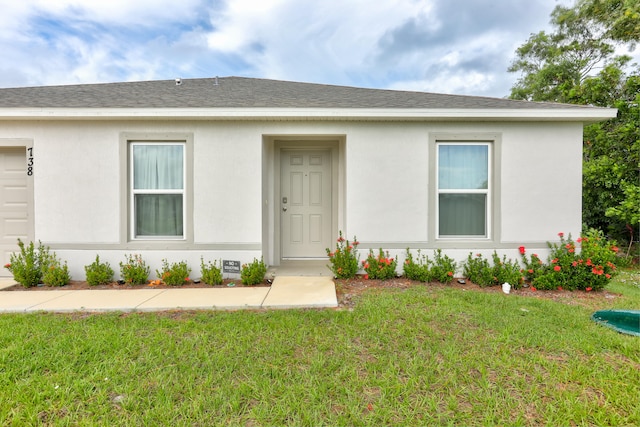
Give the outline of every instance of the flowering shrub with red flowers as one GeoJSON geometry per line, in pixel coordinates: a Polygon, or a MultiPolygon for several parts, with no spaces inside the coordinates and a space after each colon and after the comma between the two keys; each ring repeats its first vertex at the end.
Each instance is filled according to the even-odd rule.
{"type": "Polygon", "coordinates": [[[548,243],[549,248],[551,249],[547,264],[543,264],[539,259],[528,261],[523,246],[520,252],[527,268],[524,273],[533,286],[539,289],[552,289],[583,290],[587,291],[603,289],[617,272],[615,263],[618,249],[613,242],[608,242],[600,230],[590,229],[574,242],[570,235],[565,239],[564,233],[559,233],[559,243],[548,243]]]}
{"type": "Polygon", "coordinates": [[[448,283],[452,281],[457,265],[455,261],[447,255],[443,255],[440,249],[434,250],[434,264],[432,270],[433,278],[439,282],[444,283],[448,283]]]}
{"type": "Polygon", "coordinates": [[[431,282],[433,279],[433,274],[431,269],[432,261],[427,256],[422,254],[420,249],[417,250],[417,256],[415,259],[409,248],[407,248],[405,259],[403,266],[403,275],[409,279],[424,282],[431,282]]]}
{"type": "Polygon", "coordinates": [[[545,267],[543,262],[538,255],[534,253],[528,258],[526,254],[526,248],[520,245],[519,250],[524,267],[521,271],[523,275],[525,280],[531,283],[537,277],[544,273],[545,267]]]}
{"type": "Polygon", "coordinates": [[[417,250],[417,256],[415,259],[409,248],[407,250],[403,270],[405,277],[414,280],[425,282],[437,281],[443,283],[448,283],[453,280],[457,265],[453,259],[446,255],[442,255],[442,251],[438,249],[434,251],[434,261],[430,260],[428,256],[421,254],[421,250],[417,250]]]}
{"type": "Polygon", "coordinates": [[[344,238],[340,230],[335,249],[333,252],[327,247],[326,250],[330,263],[329,267],[334,274],[335,277],[341,279],[346,279],[355,277],[359,269],[359,256],[357,250],[359,243],[354,235],[353,243],[344,238]]]}
{"type": "Polygon", "coordinates": [[[186,261],[183,261],[169,264],[166,259],[162,259],[162,269],[156,269],[157,277],[161,279],[166,285],[173,286],[180,286],[186,284],[189,279],[189,274],[191,270],[188,266],[186,261]]]}
{"type": "Polygon", "coordinates": [[[366,271],[365,279],[376,279],[385,280],[396,277],[397,258],[390,257],[388,252],[384,253],[382,249],[379,249],[379,253],[376,257],[371,249],[370,249],[367,259],[361,262],[364,270],[366,271]]]}

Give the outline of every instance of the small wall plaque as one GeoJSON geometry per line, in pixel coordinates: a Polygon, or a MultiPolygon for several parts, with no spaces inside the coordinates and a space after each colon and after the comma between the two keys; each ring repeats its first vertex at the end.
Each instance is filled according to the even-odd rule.
{"type": "Polygon", "coordinates": [[[241,271],[241,262],[239,261],[227,260],[223,260],[223,272],[226,273],[240,273],[241,271]]]}

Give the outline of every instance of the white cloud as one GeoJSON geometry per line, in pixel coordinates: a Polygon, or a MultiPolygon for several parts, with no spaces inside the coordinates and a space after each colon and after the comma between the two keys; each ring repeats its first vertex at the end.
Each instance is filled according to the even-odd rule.
{"type": "Polygon", "coordinates": [[[0,87],[31,85],[202,77],[235,75],[358,86],[497,96],[505,96],[516,77],[506,71],[517,47],[526,41],[529,34],[548,28],[549,15],[559,0],[352,0],[303,1],[299,0],[141,0],[25,0],[14,2],[0,0],[3,4],[0,16],[0,50],[3,54],[0,70],[0,87]]]}
{"type": "MultiPolygon", "coordinates": [[[[175,43],[188,33],[198,33],[198,25],[204,22],[200,16],[201,0],[182,0],[178,3],[167,0],[112,0],[105,2],[89,0],[27,0],[9,3],[0,16],[0,48],[3,52],[3,62],[0,66],[0,86],[59,84],[159,78],[172,68],[172,57],[168,54],[175,43]]],[[[180,63],[176,68],[184,67],[184,63],[180,63]]],[[[200,52],[207,47],[200,45],[200,52]]]]}
{"type": "Polygon", "coordinates": [[[128,25],[147,26],[156,25],[160,22],[179,22],[184,19],[192,19],[194,9],[201,2],[197,0],[181,0],[177,2],[173,0],[110,0],[106,1],[86,0],[27,0],[26,3],[30,4],[29,12],[35,14],[45,13],[54,16],[67,18],[71,17],[84,20],[119,25],[128,25]]]}
{"type": "MultiPolygon", "coordinates": [[[[398,90],[419,91],[439,93],[468,94],[483,95],[487,88],[492,88],[495,84],[495,77],[491,75],[473,71],[471,72],[459,72],[446,75],[442,74],[430,76],[422,80],[414,81],[402,81],[390,85],[390,89],[398,90]]],[[[500,95],[493,95],[498,97],[500,95]]]]}
{"type": "Polygon", "coordinates": [[[393,26],[398,25],[408,16],[424,12],[430,8],[429,2],[401,1],[382,1],[357,0],[351,1],[331,0],[320,2],[306,3],[294,0],[275,0],[260,3],[261,7],[248,6],[246,1],[230,1],[222,16],[211,20],[214,28],[208,39],[210,48],[224,52],[240,52],[259,71],[262,77],[294,79],[310,81],[324,81],[331,77],[342,83],[348,83],[348,75],[367,74],[369,58],[381,36],[393,26]]]}
{"type": "Polygon", "coordinates": [[[273,18],[280,16],[279,7],[287,0],[264,0],[256,2],[255,0],[235,0],[227,2],[223,11],[211,14],[211,23],[215,30],[208,37],[208,46],[215,50],[225,52],[234,52],[249,47],[264,35],[265,21],[273,22],[273,18]]]}

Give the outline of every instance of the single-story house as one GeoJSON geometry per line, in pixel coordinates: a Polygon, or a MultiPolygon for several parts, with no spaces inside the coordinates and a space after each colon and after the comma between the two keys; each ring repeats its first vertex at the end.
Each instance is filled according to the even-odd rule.
{"type": "Polygon", "coordinates": [[[8,263],[10,253],[17,250],[16,239],[44,243],[67,261],[74,279],[84,278],[84,269],[98,254],[117,271],[126,254],[141,254],[154,271],[164,258],[170,262],[187,261],[197,278],[201,259],[247,261],[262,257],[268,265],[279,265],[283,260],[325,259],[341,230],[347,238],[358,237],[363,260],[369,248],[382,248],[402,257],[408,247],[429,255],[436,248],[461,261],[471,252],[490,255],[494,250],[517,259],[519,245],[546,254],[546,242],[557,239],[558,231],[579,236],[581,226],[582,125],[615,117],[615,109],[481,97],[360,88],[235,77],[0,89],[0,217],[0,256],[8,263]]]}

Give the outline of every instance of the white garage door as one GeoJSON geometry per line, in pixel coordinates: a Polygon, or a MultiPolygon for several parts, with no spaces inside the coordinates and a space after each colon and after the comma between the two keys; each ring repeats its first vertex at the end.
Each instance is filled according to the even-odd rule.
{"type": "Polygon", "coordinates": [[[0,259],[1,263],[0,270],[0,276],[10,276],[10,272],[2,266],[10,262],[10,254],[17,251],[17,238],[21,238],[24,242],[29,242],[30,230],[30,221],[28,217],[29,205],[28,177],[26,171],[26,152],[24,147],[0,147],[0,259]]]}

